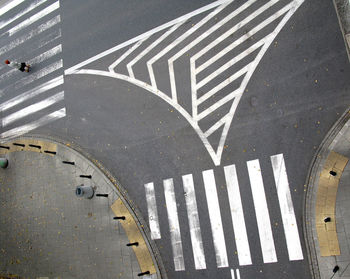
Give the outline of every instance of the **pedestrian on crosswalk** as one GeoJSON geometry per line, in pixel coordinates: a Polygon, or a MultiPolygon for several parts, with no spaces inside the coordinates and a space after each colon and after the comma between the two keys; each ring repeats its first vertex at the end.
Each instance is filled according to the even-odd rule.
{"type": "Polygon", "coordinates": [[[26,71],[24,72],[29,72],[30,68],[30,65],[29,65],[24,62],[19,63],[15,61],[13,61],[5,60],[5,64],[6,64],[11,67],[19,70],[23,72],[26,71]]]}

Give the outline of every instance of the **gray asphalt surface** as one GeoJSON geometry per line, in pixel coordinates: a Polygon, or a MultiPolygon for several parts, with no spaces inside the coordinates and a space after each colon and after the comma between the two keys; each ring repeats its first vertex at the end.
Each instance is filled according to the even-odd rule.
{"type": "MultiPolygon", "coordinates": [[[[310,278],[306,250],[303,244],[304,261],[289,262],[270,161],[270,155],[284,153],[289,181],[302,243],[302,207],[305,180],[310,161],[316,149],[329,129],[349,104],[350,68],[332,2],[306,1],[286,24],[266,53],[252,77],[240,102],[227,137],[220,167],[215,167],[198,136],[188,122],[167,103],[143,89],[124,81],[105,77],[86,75],[75,75],[65,76],[64,91],[67,114],[65,118],[33,131],[34,134],[52,135],[76,143],[105,165],[119,179],[147,220],[147,207],[144,190],[144,183],[154,182],[156,193],[162,238],[156,242],[162,254],[169,278],[231,278],[229,268],[218,269],[216,264],[204,189],[201,171],[214,169],[224,228],[230,268],[240,270],[241,278],[310,278]],[[262,170],[278,260],[276,264],[263,264],[246,162],[254,159],[259,159],[262,170]],[[240,267],[237,260],[231,216],[229,210],[223,167],[234,163],[237,169],[253,264],[249,266],[240,267]],[[196,271],[194,266],[181,176],[191,173],[194,178],[207,266],[206,270],[196,271]],[[168,224],[162,182],[169,177],[174,179],[186,268],[184,272],[174,272],[168,224]]],[[[84,1],[84,5],[69,1],[61,1],[63,60],[65,69],[129,39],[207,4],[212,1],[124,1],[106,1],[102,4],[92,1],[84,1]]],[[[109,57],[93,64],[99,68],[107,64],[109,57]]],[[[180,68],[186,63],[181,61],[180,68]]],[[[185,82],[181,88],[186,89],[185,82]]]]}

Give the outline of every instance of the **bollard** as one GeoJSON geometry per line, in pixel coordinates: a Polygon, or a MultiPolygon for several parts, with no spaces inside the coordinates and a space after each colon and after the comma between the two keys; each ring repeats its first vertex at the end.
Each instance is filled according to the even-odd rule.
{"type": "Polygon", "coordinates": [[[326,223],[331,221],[331,218],[330,217],[326,217],[324,220],[325,224],[326,223]]]}
{"type": "Polygon", "coordinates": [[[108,194],[96,194],[96,197],[108,197],[108,194]]]}
{"type": "Polygon", "coordinates": [[[137,246],[140,244],[137,242],[132,242],[134,243],[129,243],[125,245],[127,246],[137,246]]]}
{"type": "Polygon", "coordinates": [[[94,190],[91,186],[87,186],[81,185],[76,187],[76,191],[75,192],[77,197],[83,197],[89,199],[91,199],[92,198],[94,194],[94,190]]]}
{"type": "Polygon", "coordinates": [[[148,275],[151,273],[148,271],[144,271],[146,272],[142,272],[138,274],[139,278],[141,276],[148,275]]]}
{"type": "Polygon", "coordinates": [[[0,167],[3,168],[7,168],[8,164],[8,160],[5,158],[0,158],[0,167]]]}
{"type": "Polygon", "coordinates": [[[126,219],[125,216],[117,216],[112,218],[115,220],[125,220],[126,219]]]}

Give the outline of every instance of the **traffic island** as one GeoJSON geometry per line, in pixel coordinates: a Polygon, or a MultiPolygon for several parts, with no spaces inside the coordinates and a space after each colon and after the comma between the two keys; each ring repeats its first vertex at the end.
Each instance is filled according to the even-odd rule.
{"type": "Polygon", "coordinates": [[[9,163],[6,169],[0,169],[0,212],[1,216],[0,245],[0,275],[8,277],[14,273],[20,278],[149,278],[166,278],[160,256],[151,240],[147,227],[141,219],[117,180],[103,168],[99,162],[72,148],[71,144],[66,144],[45,139],[25,137],[0,145],[0,158],[6,158],[9,163]]]}

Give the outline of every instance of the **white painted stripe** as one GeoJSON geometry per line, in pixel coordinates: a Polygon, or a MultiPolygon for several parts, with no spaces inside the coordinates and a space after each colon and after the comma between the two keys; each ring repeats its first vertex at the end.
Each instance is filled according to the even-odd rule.
{"type": "Polygon", "coordinates": [[[218,121],[213,125],[204,133],[205,137],[208,137],[219,128],[226,123],[226,122],[230,116],[231,115],[227,114],[225,115],[218,121]]]}
{"type": "Polygon", "coordinates": [[[271,156],[271,160],[275,181],[281,212],[284,229],[288,251],[290,261],[303,260],[303,255],[299,235],[297,222],[295,216],[292,198],[291,196],[285,163],[284,158],[282,153],[277,155],[271,156]]]}
{"type": "Polygon", "coordinates": [[[47,35],[44,38],[42,35],[38,45],[38,49],[44,47],[44,46],[49,44],[57,39],[61,37],[61,30],[60,28],[53,31],[52,31],[47,35]]]}
{"type": "Polygon", "coordinates": [[[38,120],[22,126],[12,129],[1,134],[1,138],[5,139],[9,139],[14,138],[27,133],[37,128],[48,124],[54,121],[64,117],[66,116],[66,110],[67,109],[63,108],[61,109],[56,111],[50,114],[43,117],[38,120]]]}
{"type": "Polygon", "coordinates": [[[206,196],[210,220],[213,239],[217,265],[220,268],[224,267],[228,267],[228,262],[227,253],[224,234],[223,229],[221,216],[219,203],[218,199],[216,186],[214,174],[213,170],[202,171],[204,183],[206,196]]]}
{"type": "Polygon", "coordinates": [[[28,84],[32,83],[32,82],[41,78],[63,67],[63,61],[61,58],[60,60],[53,63],[38,71],[34,72],[27,76],[26,76],[18,81],[13,85],[7,86],[4,90],[5,92],[9,90],[18,89],[28,84]]]}
{"type": "Polygon", "coordinates": [[[142,34],[123,43],[109,49],[74,66],[66,70],[65,73],[66,75],[75,73],[74,71],[90,63],[99,59],[116,51],[136,42],[143,39],[148,37],[158,32],[168,28],[180,22],[182,22],[190,18],[207,11],[216,7],[231,0],[218,0],[208,5],[189,13],[174,20],[164,24],[149,31],[142,34]]]}
{"type": "Polygon", "coordinates": [[[46,2],[48,0],[37,0],[28,7],[19,13],[7,20],[4,20],[0,21],[0,30],[5,27],[9,24],[16,20],[24,15],[37,7],[42,4],[46,2]]]}
{"type": "Polygon", "coordinates": [[[239,269],[236,269],[236,273],[237,279],[240,279],[240,273],[239,269]]]}
{"type": "Polygon", "coordinates": [[[19,37],[10,43],[0,48],[0,55],[2,55],[20,45],[26,41],[29,40],[35,36],[54,26],[55,25],[60,22],[60,16],[58,15],[53,18],[45,23],[32,30],[26,34],[19,37]]]}
{"type": "Polygon", "coordinates": [[[231,269],[231,278],[234,279],[235,279],[235,274],[233,269],[231,269]]]}
{"type": "Polygon", "coordinates": [[[186,203],[187,212],[189,224],[192,247],[194,259],[195,267],[198,270],[202,269],[206,269],[206,262],[205,258],[201,232],[200,226],[199,217],[197,206],[195,191],[192,174],[188,174],[183,176],[182,177],[186,203]]]}
{"type": "Polygon", "coordinates": [[[178,217],[177,207],[173,183],[173,179],[167,179],[163,181],[164,187],[164,191],[167,209],[169,225],[170,234],[173,253],[173,257],[175,269],[177,271],[185,270],[185,269],[182,244],[181,237],[180,227],[178,217]]]}
{"type": "Polygon", "coordinates": [[[22,22],[18,24],[14,27],[10,29],[6,32],[3,34],[7,34],[10,36],[14,35],[14,34],[23,29],[27,27],[38,20],[54,11],[59,8],[59,1],[56,1],[56,2],[49,6],[32,16],[22,22]]]}
{"type": "Polygon", "coordinates": [[[259,160],[253,160],[247,162],[247,164],[250,181],[255,210],[258,228],[263,258],[264,263],[268,263],[277,262],[277,260],[274,242],[268,209],[266,199],[262,177],[259,160]]]}
{"type": "Polygon", "coordinates": [[[5,102],[0,104],[0,111],[3,112],[25,101],[51,89],[60,85],[64,82],[63,76],[58,76],[60,77],[55,78],[36,87],[17,96],[5,102]]]}
{"type": "MultiPolygon", "coordinates": [[[[218,53],[211,58],[196,69],[196,74],[200,73],[203,70],[225,55],[230,51],[247,40],[265,27],[277,19],[288,11],[294,4],[292,1],[291,3],[285,6],[281,9],[255,27],[235,41],[218,53]]],[[[237,29],[242,28],[241,23],[244,25],[254,18],[247,17],[244,21],[248,21],[245,23],[241,22],[238,26],[237,24],[237,29]]],[[[218,41],[215,40],[213,43],[218,45],[218,41]]]]}
{"type": "Polygon", "coordinates": [[[18,5],[25,1],[26,0],[13,0],[11,1],[5,6],[0,9],[0,16],[6,13],[10,10],[17,6],[18,5]]]}
{"type": "MultiPolygon", "coordinates": [[[[31,64],[36,64],[44,61],[62,52],[62,46],[60,45],[58,45],[47,51],[43,53],[32,59],[28,60],[28,64],[33,65],[31,64]]],[[[7,72],[0,76],[0,82],[1,82],[8,79],[12,76],[18,73],[18,70],[16,69],[11,69],[11,70],[7,72]]]]}
{"type": "Polygon", "coordinates": [[[196,31],[201,27],[207,23],[210,19],[214,17],[228,5],[233,0],[228,0],[230,1],[220,6],[192,27],[170,44],[163,49],[158,54],[153,57],[148,61],[147,60],[147,65],[151,81],[153,88],[157,88],[156,82],[152,65],[163,56],[176,46],[196,31]]]}
{"type": "Polygon", "coordinates": [[[239,262],[240,265],[251,265],[252,263],[249,245],[244,216],[241,198],[236,169],[235,165],[231,165],[224,167],[224,168],[230,207],[233,226],[234,231],[237,250],[239,262]]]}
{"type": "Polygon", "coordinates": [[[9,125],[14,122],[19,120],[34,113],[44,109],[54,104],[63,100],[64,98],[64,93],[63,91],[61,92],[56,94],[46,99],[26,107],[7,116],[2,119],[2,127],[5,127],[9,125]]]}
{"type": "Polygon", "coordinates": [[[148,210],[149,224],[151,232],[151,238],[154,239],[161,239],[161,235],[160,230],[158,218],[157,206],[156,201],[153,182],[144,185],[145,187],[147,206],[148,210]]]}

